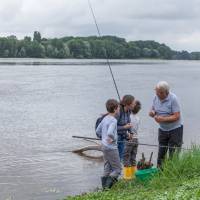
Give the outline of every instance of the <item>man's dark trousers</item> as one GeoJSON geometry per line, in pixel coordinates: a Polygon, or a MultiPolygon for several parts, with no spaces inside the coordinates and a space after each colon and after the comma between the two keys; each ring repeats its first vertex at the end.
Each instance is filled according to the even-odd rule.
{"type": "Polygon", "coordinates": [[[181,127],[168,131],[164,131],[159,128],[158,133],[158,137],[159,147],[157,163],[158,167],[160,167],[162,163],[162,162],[165,158],[166,154],[169,148],[169,157],[172,157],[176,149],[179,151],[180,151],[180,148],[175,148],[177,147],[181,147],[183,142],[183,125],[181,125],[181,127]]]}

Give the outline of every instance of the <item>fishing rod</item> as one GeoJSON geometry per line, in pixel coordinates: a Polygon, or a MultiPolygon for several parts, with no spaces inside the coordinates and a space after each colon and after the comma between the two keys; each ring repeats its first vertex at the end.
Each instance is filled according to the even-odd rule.
{"type": "MultiPolygon", "coordinates": [[[[107,50],[105,47],[105,53],[106,59],[109,69],[114,85],[115,88],[118,96],[119,101],[121,101],[120,95],[119,92],[114,76],[109,60],[107,50]]],[[[102,37],[100,31],[95,15],[93,10],[92,5],[90,1],[91,0],[88,0],[88,4],[90,8],[93,18],[97,31],[98,34],[100,38],[102,37]]]]}
{"type": "MultiPolygon", "coordinates": [[[[117,143],[125,143],[136,144],[142,146],[157,147],[165,148],[178,149],[189,150],[193,150],[191,149],[180,147],[173,147],[162,145],[151,144],[145,143],[139,143],[131,141],[117,141],[117,143]]],[[[101,139],[99,138],[88,137],[80,136],[72,136],[72,138],[90,140],[94,140],[101,141],[101,139]]]]}

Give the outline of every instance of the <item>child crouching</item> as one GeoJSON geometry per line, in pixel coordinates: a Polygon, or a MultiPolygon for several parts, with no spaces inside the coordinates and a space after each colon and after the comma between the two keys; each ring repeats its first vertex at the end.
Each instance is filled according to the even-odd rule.
{"type": "Polygon", "coordinates": [[[108,115],[106,115],[98,126],[96,130],[96,133],[101,136],[102,144],[102,148],[104,159],[104,173],[102,179],[101,177],[102,185],[103,189],[107,188],[111,188],[116,181],[117,183],[118,176],[120,175],[121,171],[121,166],[118,149],[117,146],[117,121],[115,117],[119,112],[119,104],[116,100],[112,99],[109,99],[106,103],[106,108],[108,112],[108,115]]]}

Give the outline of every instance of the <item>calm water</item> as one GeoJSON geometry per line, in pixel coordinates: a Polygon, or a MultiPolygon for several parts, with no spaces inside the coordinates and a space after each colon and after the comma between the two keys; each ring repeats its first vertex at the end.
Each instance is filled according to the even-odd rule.
{"type": "MultiPolygon", "coordinates": [[[[94,123],[97,116],[105,111],[104,106],[105,101],[111,97],[116,97],[116,93],[109,73],[108,67],[103,64],[98,64],[98,60],[91,61],[71,60],[17,60],[1,59],[0,70],[0,200],[17,200],[26,199],[43,200],[45,199],[50,200],[61,199],[65,196],[72,195],[91,190],[100,185],[99,178],[102,172],[103,164],[99,162],[78,156],[67,151],[90,144],[88,142],[75,139],[72,139],[71,135],[94,136],[94,123]],[[41,62],[42,65],[36,65],[41,62]]],[[[200,125],[199,121],[200,117],[199,105],[200,99],[199,87],[200,85],[200,62],[192,61],[127,61],[128,64],[119,63],[115,61],[112,66],[121,95],[128,93],[132,94],[142,102],[143,108],[140,114],[141,119],[140,142],[157,144],[157,125],[147,115],[154,93],[154,85],[160,80],[165,80],[169,82],[173,92],[175,92],[179,98],[181,103],[185,129],[184,136],[184,146],[190,145],[192,142],[200,143],[199,135],[200,125]]],[[[143,150],[148,156],[152,150],[156,153],[156,149],[151,149],[147,147],[140,147],[138,157],[143,150]]],[[[154,161],[156,158],[156,154],[154,154],[154,161]]]]}

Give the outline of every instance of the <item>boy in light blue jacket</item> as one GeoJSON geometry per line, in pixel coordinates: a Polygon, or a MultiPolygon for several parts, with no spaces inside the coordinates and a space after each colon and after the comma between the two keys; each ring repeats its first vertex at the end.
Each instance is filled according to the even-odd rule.
{"type": "Polygon", "coordinates": [[[104,159],[104,173],[102,179],[101,177],[102,185],[103,189],[107,188],[111,188],[116,181],[117,183],[118,176],[120,175],[121,171],[121,166],[118,149],[117,146],[117,122],[116,117],[119,112],[119,103],[114,99],[109,99],[106,103],[106,108],[108,112],[108,115],[106,115],[98,126],[96,130],[96,133],[101,136],[102,142],[102,148],[104,159]]]}

